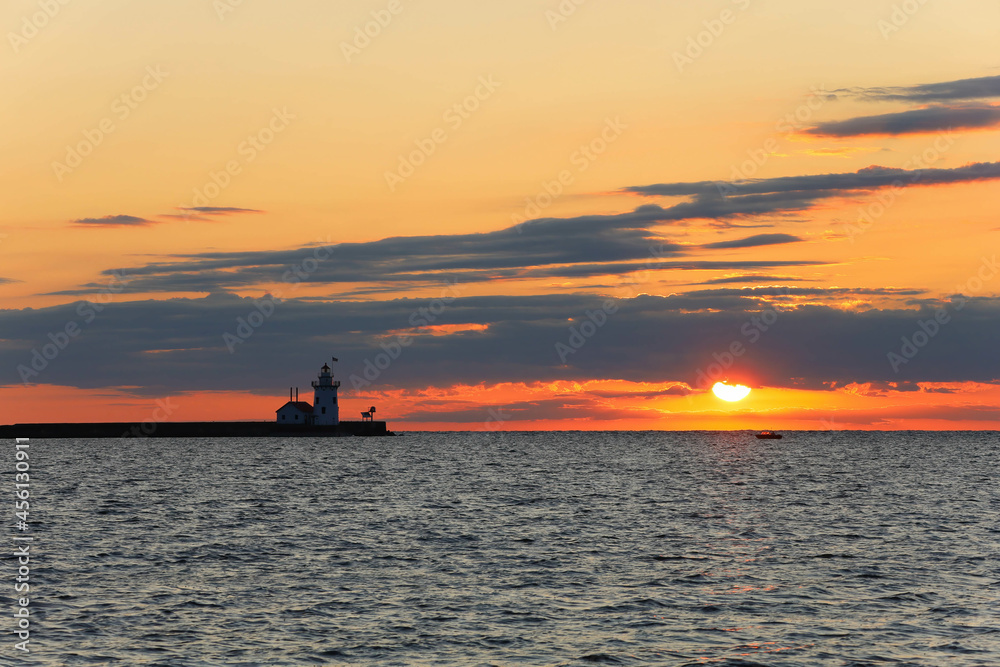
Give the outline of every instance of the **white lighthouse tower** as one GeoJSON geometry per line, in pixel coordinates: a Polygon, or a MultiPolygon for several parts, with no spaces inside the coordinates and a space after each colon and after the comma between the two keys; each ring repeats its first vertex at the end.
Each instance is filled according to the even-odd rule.
{"type": "Polygon", "coordinates": [[[341,383],[334,379],[329,365],[324,364],[318,376],[318,380],[312,382],[315,391],[312,417],[314,425],[339,425],[338,389],[341,383]]]}

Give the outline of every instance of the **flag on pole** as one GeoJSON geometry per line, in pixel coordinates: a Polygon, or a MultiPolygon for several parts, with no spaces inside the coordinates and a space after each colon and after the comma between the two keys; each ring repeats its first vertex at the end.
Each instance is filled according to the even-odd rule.
{"type": "Polygon", "coordinates": [[[332,357],[332,359],[335,363],[336,362],[339,360],[335,357],[332,357]]]}

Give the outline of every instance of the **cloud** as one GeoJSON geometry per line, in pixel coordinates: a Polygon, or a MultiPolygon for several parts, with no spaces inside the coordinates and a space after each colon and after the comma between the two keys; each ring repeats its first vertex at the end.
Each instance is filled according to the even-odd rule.
{"type": "MultiPolygon", "coordinates": [[[[200,253],[125,269],[130,278],[129,292],[209,292],[284,282],[292,267],[313,263],[312,270],[303,278],[312,283],[339,284],[364,283],[397,291],[416,285],[437,284],[446,276],[464,282],[553,278],[571,278],[628,273],[644,270],[674,270],[693,267],[739,269],[816,264],[807,260],[704,263],[697,260],[673,262],[669,258],[688,255],[698,248],[676,244],[662,237],[654,228],[672,217],[670,211],[651,204],[623,214],[562,219],[549,218],[530,221],[520,226],[487,233],[429,236],[398,237],[363,243],[340,244],[323,248],[306,247],[293,250],[226,253],[200,253]],[[329,257],[316,262],[316,256],[329,257]]],[[[764,236],[738,242],[747,245],[793,241],[795,236],[764,236]]],[[[101,287],[97,282],[62,294],[88,294],[101,287]]]]}
{"type": "Polygon", "coordinates": [[[1000,125],[1000,107],[987,105],[973,106],[937,106],[900,112],[854,118],[846,120],[825,122],[804,131],[814,136],[837,137],[918,134],[967,129],[981,129],[1000,125]]]}
{"type": "Polygon", "coordinates": [[[742,239],[706,244],[700,247],[711,249],[726,249],[743,248],[792,243],[804,241],[800,237],[787,234],[778,233],[774,234],[761,234],[742,239]]]}
{"type": "Polygon", "coordinates": [[[261,210],[244,208],[230,207],[213,207],[206,206],[202,207],[190,207],[182,208],[182,210],[199,212],[200,213],[212,215],[226,215],[236,213],[261,213],[261,210]]]}
{"type": "Polygon", "coordinates": [[[801,282],[807,279],[798,277],[756,274],[752,275],[731,276],[704,281],[696,284],[705,285],[759,282],[801,282]]]}
{"type": "Polygon", "coordinates": [[[0,278],[0,285],[5,284],[11,284],[19,282],[23,282],[18,280],[1,277],[0,278]]]}
{"type": "Polygon", "coordinates": [[[990,128],[1000,125],[1000,107],[985,103],[991,98],[1000,97],[1000,75],[943,82],[895,87],[850,88],[837,91],[868,101],[883,101],[908,102],[925,105],[923,108],[821,123],[805,131],[806,134],[825,137],[894,136],[930,133],[954,130],[972,130],[990,128]]]}
{"type": "MultiPolygon", "coordinates": [[[[380,273],[374,268],[350,264],[322,267],[305,279],[310,283],[332,285],[365,284],[365,287],[337,293],[340,297],[369,295],[390,292],[433,289],[441,285],[445,278],[467,284],[516,279],[578,279],[609,275],[626,276],[631,273],[646,271],[726,271],[815,266],[824,265],[828,262],[805,260],[748,260],[714,261],[708,260],[662,261],[650,260],[645,262],[601,263],[503,269],[459,270],[442,273],[380,273]]],[[[195,292],[229,292],[258,285],[269,285],[281,282],[286,272],[310,255],[278,256],[262,253],[255,261],[245,258],[234,260],[234,270],[199,270],[199,260],[174,264],[157,272],[154,265],[122,270],[129,278],[126,290],[129,294],[195,292]]],[[[78,288],[48,292],[46,296],[83,296],[96,293],[106,288],[107,281],[97,281],[78,288]]],[[[110,276],[113,270],[103,272],[110,276]]]]}
{"type": "Polygon", "coordinates": [[[976,163],[950,169],[932,168],[910,170],[877,166],[871,166],[854,172],[755,179],[734,182],[712,181],[668,183],[624,188],[624,192],[650,196],[705,196],[726,194],[730,199],[756,195],[772,196],[782,194],[790,195],[792,202],[811,203],[819,199],[849,194],[902,184],[924,186],[982,181],[1000,178],[1000,162],[976,163]]]}
{"type": "Polygon", "coordinates": [[[901,87],[879,87],[846,89],[836,92],[846,92],[859,97],[880,101],[907,101],[928,103],[961,100],[985,99],[1000,96],[1000,76],[991,76],[901,87]]]}
{"type": "Polygon", "coordinates": [[[173,213],[165,214],[161,217],[166,217],[178,219],[201,221],[208,221],[215,217],[252,213],[264,213],[265,211],[256,209],[233,207],[218,207],[204,206],[202,207],[182,207],[177,210],[183,211],[179,214],[173,213]]]}
{"type": "Polygon", "coordinates": [[[658,398],[666,396],[685,396],[690,395],[695,392],[686,384],[678,383],[665,388],[661,390],[643,391],[630,391],[622,390],[618,391],[608,390],[591,390],[586,392],[586,394],[602,398],[638,398],[649,399],[658,398]]]}
{"type": "MultiPolygon", "coordinates": [[[[818,264],[810,261],[716,262],[690,254],[737,247],[797,242],[798,236],[766,234],[699,248],[677,244],[662,236],[662,228],[685,220],[707,219],[728,227],[735,218],[792,213],[810,209],[822,200],[881,188],[965,183],[1000,178],[1000,163],[979,163],[951,169],[896,169],[874,166],[856,172],[747,180],[735,183],[709,182],[671,183],[626,188],[625,192],[653,196],[688,196],[692,199],[665,208],[651,203],[621,214],[535,219],[510,228],[485,233],[397,237],[362,243],[337,244],[322,248],[332,256],[320,262],[302,280],[322,284],[365,284],[364,292],[393,291],[438,283],[447,276],[463,282],[585,277],[688,268],[746,269],[818,264]]],[[[226,291],[284,282],[291,268],[309,260],[319,248],[307,247],[280,251],[197,253],[125,269],[131,278],[129,293],[226,291]]],[[[102,285],[95,283],[59,294],[89,294],[102,285]]]]}
{"type": "Polygon", "coordinates": [[[883,381],[871,381],[861,384],[855,383],[851,383],[841,388],[843,391],[862,396],[871,396],[884,397],[894,392],[916,392],[923,391],[919,383],[908,381],[899,382],[883,381]]]}
{"type": "MultiPolygon", "coordinates": [[[[168,218],[205,221],[213,217],[251,213],[263,213],[264,211],[255,209],[231,207],[209,207],[197,207],[179,208],[183,213],[178,214],[172,213],[159,216],[168,218]]],[[[74,224],[101,227],[111,227],[142,226],[159,223],[161,221],[134,216],[118,214],[120,215],[110,215],[99,218],[84,218],[73,221],[74,224]]]]}
{"type": "MultiPolygon", "coordinates": [[[[829,383],[994,382],[1000,380],[1000,361],[995,352],[995,333],[1000,327],[1000,299],[968,298],[961,311],[948,303],[918,308],[884,308],[857,312],[820,305],[791,306],[789,299],[818,295],[879,294],[879,290],[759,288],[742,290],[719,289],[660,297],[646,295],[616,301],[617,310],[580,348],[560,359],[555,344],[570,345],[572,325],[578,328],[605,304],[602,297],[576,294],[527,296],[460,297],[437,311],[433,325],[486,325],[446,335],[417,335],[374,380],[373,389],[511,382],[540,382],[615,379],[637,382],[678,382],[693,386],[739,342],[745,350],[724,373],[763,386],[829,389],[829,383]],[[895,373],[888,360],[888,352],[899,352],[903,338],[922,330],[917,323],[934,319],[935,307],[947,307],[954,317],[895,373]]],[[[45,308],[1,311],[0,384],[19,385],[18,365],[30,365],[34,353],[73,320],[82,330],[45,368],[34,381],[82,388],[137,387],[149,395],[238,388],[261,393],[276,392],[302,381],[319,360],[334,354],[340,358],[339,376],[349,388],[352,376],[364,377],[367,365],[399,340],[397,332],[410,330],[433,304],[431,300],[399,299],[377,302],[321,302],[286,300],[230,355],[222,336],[258,310],[253,299],[220,294],[204,298],[107,303],[89,324],[82,317],[92,307],[84,303],[45,308]]]]}
{"type": "Polygon", "coordinates": [[[791,287],[773,286],[753,286],[740,288],[721,288],[689,292],[688,296],[708,297],[713,296],[734,296],[758,298],[763,297],[801,296],[806,297],[833,297],[854,295],[861,296],[914,296],[927,293],[925,290],[901,288],[840,288],[836,287],[824,288],[791,287]]]}
{"type": "Polygon", "coordinates": [[[156,221],[134,216],[118,214],[120,215],[110,215],[100,218],[86,218],[78,219],[72,222],[78,225],[107,227],[138,226],[143,226],[151,224],[155,224],[156,221]]]}
{"type": "Polygon", "coordinates": [[[817,147],[799,151],[797,153],[819,157],[839,157],[848,158],[860,153],[869,153],[882,151],[888,149],[882,149],[875,147],[861,147],[844,146],[840,147],[817,147]]]}

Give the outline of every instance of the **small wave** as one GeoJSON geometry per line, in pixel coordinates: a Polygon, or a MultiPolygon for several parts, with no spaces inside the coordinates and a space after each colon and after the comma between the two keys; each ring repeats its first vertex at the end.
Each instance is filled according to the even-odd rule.
{"type": "Polygon", "coordinates": [[[609,654],[603,653],[596,653],[579,657],[578,660],[590,663],[601,664],[625,664],[624,661],[609,654]]]}

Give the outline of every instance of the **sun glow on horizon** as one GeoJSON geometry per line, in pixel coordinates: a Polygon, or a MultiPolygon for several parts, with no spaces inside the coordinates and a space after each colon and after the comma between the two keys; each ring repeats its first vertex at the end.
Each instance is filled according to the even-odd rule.
{"type": "Polygon", "coordinates": [[[728,402],[737,402],[747,397],[751,391],[749,387],[742,385],[730,385],[724,382],[717,382],[712,389],[713,393],[719,398],[728,402]]]}

